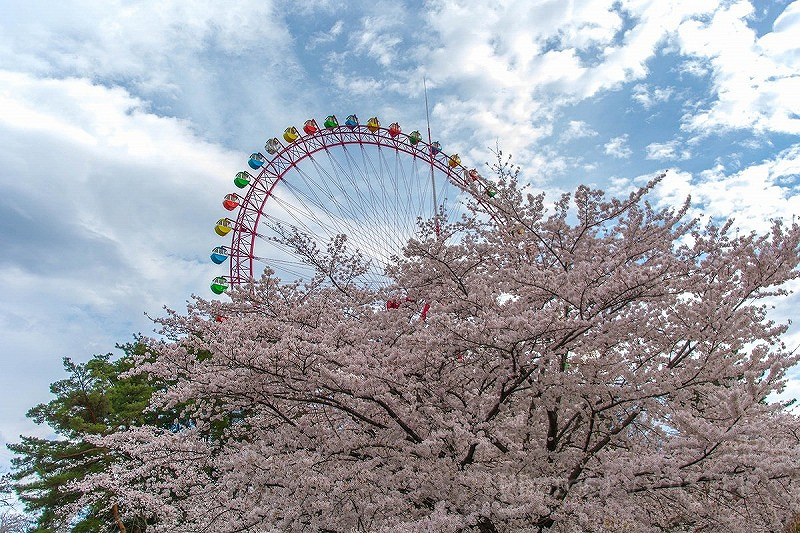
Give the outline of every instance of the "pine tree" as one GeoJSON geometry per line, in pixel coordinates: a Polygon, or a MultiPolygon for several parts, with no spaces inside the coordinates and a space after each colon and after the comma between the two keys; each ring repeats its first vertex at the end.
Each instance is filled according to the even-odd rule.
{"type": "Polygon", "coordinates": [[[58,438],[21,437],[21,442],[7,446],[18,456],[12,459],[14,488],[29,513],[36,516],[36,532],[74,532],[119,531],[132,533],[146,531],[147,520],[134,514],[122,520],[119,497],[111,493],[99,495],[93,503],[77,511],[74,507],[81,497],[80,491],[73,489],[72,484],[88,475],[104,473],[110,463],[118,459],[118,454],[87,439],[140,425],[161,423],[160,414],[146,411],[154,388],[144,375],[123,378],[119,375],[131,369],[134,357],[143,353],[143,345],[135,343],[117,346],[125,351],[123,357],[113,360],[111,354],[96,355],[85,363],[77,363],[66,356],[62,361],[68,377],[52,384],[50,390],[56,398],[45,404],[39,404],[28,411],[27,416],[39,424],[48,424],[58,438]]]}

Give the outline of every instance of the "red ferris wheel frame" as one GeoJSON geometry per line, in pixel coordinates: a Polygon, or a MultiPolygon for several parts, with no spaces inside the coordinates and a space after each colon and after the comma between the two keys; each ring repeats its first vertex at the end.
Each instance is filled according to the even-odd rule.
{"type": "Polygon", "coordinates": [[[466,169],[459,164],[452,166],[451,157],[421,140],[413,144],[407,134],[392,132],[385,128],[371,128],[361,125],[351,126],[339,126],[321,129],[311,134],[300,136],[294,141],[286,145],[262,166],[250,184],[250,188],[240,203],[237,218],[233,227],[231,246],[229,251],[230,267],[229,281],[231,285],[240,285],[253,279],[255,241],[258,235],[257,228],[267,202],[276,187],[290,170],[303,160],[318,152],[339,146],[352,145],[370,145],[388,148],[408,154],[423,161],[446,176],[449,181],[465,191],[472,182],[466,169]]]}

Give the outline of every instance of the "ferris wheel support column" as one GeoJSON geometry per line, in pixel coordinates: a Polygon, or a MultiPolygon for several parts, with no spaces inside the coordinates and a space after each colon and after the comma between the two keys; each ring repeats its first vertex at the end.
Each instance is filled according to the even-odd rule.
{"type": "MultiPolygon", "coordinates": [[[[429,151],[430,174],[432,190],[434,224],[434,230],[437,237],[440,237],[440,229],[438,211],[438,205],[435,180],[434,176],[433,153],[432,148],[429,151]]],[[[428,142],[429,146],[432,146],[432,142],[430,125],[428,101],[427,95],[426,78],[423,76],[423,83],[425,100],[427,131],[428,142]]]]}

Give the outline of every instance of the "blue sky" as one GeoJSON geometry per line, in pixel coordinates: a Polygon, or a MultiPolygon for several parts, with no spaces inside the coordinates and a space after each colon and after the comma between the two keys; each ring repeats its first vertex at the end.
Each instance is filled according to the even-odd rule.
{"type": "MultiPolygon", "coordinates": [[[[333,113],[400,121],[406,130],[425,127],[423,77],[427,80],[434,137],[475,167],[490,159],[495,146],[513,155],[527,182],[553,196],[584,183],[621,193],[666,168],[670,173],[652,197],[655,204],[679,203],[691,193],[695,214],[718,219],[733,217],[743,230],[764,230],[775,216],[790,219],[800,211],[800,1],[620,0],[482,1],[317,1],[161,2],[16,2],[0,0],[0,212],[6,224],[0,267],[5,282],[0,311],[0,443],[14,441],[20,433],[46,435],[23,417],[29,407],[48,398],[48,384],[62,376],[60,362],[64,354],[82,360],[153,329],[145,313],[156,317],[167,306],[181,310],[192,293],[208,297],[213,222],[223,214],[219,203],[248,154],[288,126],[333,113]]],[[[780,303],[775,318],[786,319],[796,311],[798,298],[780,303]]],[[[786,396],[800,396],[800,386],[793,380],[786,396]]],[[[8,452],[0,449],[0,468],[7,466],[8,452]]],[[[795,327],[789,345],[800,344],[795,327]]]]}

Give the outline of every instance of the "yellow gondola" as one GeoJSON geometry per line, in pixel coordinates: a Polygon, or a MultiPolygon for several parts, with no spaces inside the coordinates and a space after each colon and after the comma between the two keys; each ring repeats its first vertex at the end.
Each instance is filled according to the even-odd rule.
{"type": "Polygon", "coordinates": [[[373,117],[369,119],[368,118],[367,126],[370,132],[375,133],[380,127],[380,123],[377,117],[373,117]]]}
{"type": "Polygon", "coordinates": [[[289,126],[291,127],[286,128],[285,133],[284,131],[283,137],[286,141],[290,143],[295,141],[299,136],[299,131],[293,126],[289,126]]]}
{"type": "Polygon", "coordinates": [[[231,219],[223,218],[218,220],[215,227],[215,231],[218,235],[223,236],[227,235],[233,229],[231,219]]]}

